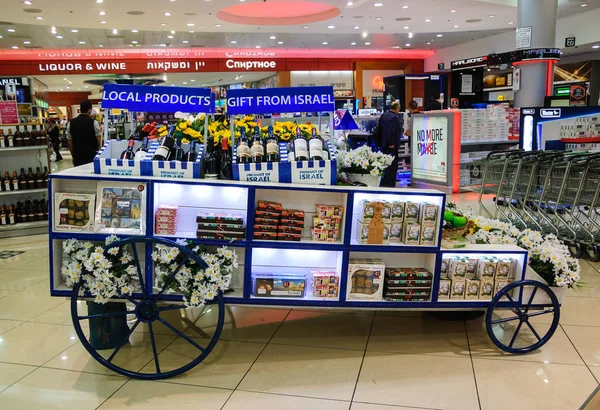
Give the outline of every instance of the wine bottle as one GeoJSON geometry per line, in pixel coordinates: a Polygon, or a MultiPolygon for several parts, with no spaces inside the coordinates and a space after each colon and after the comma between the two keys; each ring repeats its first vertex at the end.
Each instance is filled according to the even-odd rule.
{"type": "Polygon", "coordinates": [[[1,206],[0,207],[0,225],[6,225],[8,224],[6,211],[4,205],[3,205],[1,206]]]}
{"type": "Polygon", "coordinates": [[[288,155],[288,161],[291,162],[295,161],[295,156],[293,148],[293,144],[291,142],[287,142],[286,145],[286,147],[288,155]]]}
{"type": "Polygon", "coordinates": [[[43,210],[44,219],[42,219],[47,221],[49,218],[48,203],[44,198],[43,200],[42,198],[40,207],[41,206],[43,210]]]}
{"type": "Polygon", "coordinates": [[[178,136],[176,140],[176,144],[174,146],[172,150],[172,154],[169,160],[174,161],[182,161],[184,157],[184,152],[182,146],[182,137],[178,136]]]}
{"type": "Polygon", "coordinates": [[[215,152],[214,145],[214,141],[213,137],[209,137],[206,146],[206,155],[204,159],[204,177],[207,179],[217,179],[219,175],[219,166],[217,157],[215,152]]]}
{"type": "Polygon", "coordinates": [[[148,151],[147,144],[148,146],[148,138],[146,135],[143,140],[141,147],[136,151],[134,159],[139,161],[144,159],[145,158],[148,151]]]}
{"type": "Polygon", "coordinates": [[[41,145],[40,136],[40,134],[35,125],[32,125],[32,130],[30,136],[30,145],[41,145]]]}
{"type": "Polygon", "coordinates": [[[296,161],[307,161],[309,153],[308,152],[308,147],[307,142],[303,136],[301,130],[299,126],[297,126],[296,133],[296,137],[293,142],[293,146],[294,156],[296,161]]]}
{"type": "Polygon", "coordinates": [[[24,125],[23,138],[23,146],[30,146],[32,145],[31,134],[27,127],[27,125],[24,125]]]}
{"type": "Polygon", "coordinates": [[[20,190],[24,190],[28,189],[27,178],[24,168],[21,168],[21,172],[19,176],[19,182],[18,180],[20,190]]]}
{"type": "Polygon", "coordinates": [[[39,189],[44,187],[44,178],[42,173],[40,169],[40,167],[36,167],[35,180],[35,188],[39,189]]]}
{"type": "Polygon", "coordinates": [[[323,159],[323,142],[316,132],[316,128],[312,128],[312,135],[309,141],[309,154],[311,160],[319,161],[323,159]]]}
{"type": "Polygon", "coordinates": [[[280,158],[278,139],[273,133],[273,127],[269,125],[268,129],[268,133],[266,141],[266,162],[279,162],[280,158]]]}
{"type": "Polygon", "coordinates": [[[220,173],[219,178],[223,180],[233,180],[232,157],[229,148],[228,140],[224,138],[222,140],[220,156],[220,173]]]}
{"type": "Polygon", "coordinates": [[[134,138],[132,137],[128,140],[128,145],[126,149],[120,155],[120,159],[125,160],[129,160],[134,158],[134,154],[133,149],[135,142],[134,138]]]}
{"type": "Polygon", "coordinates": [[[247,163],[251,162],[251,152],[246,135],[246,131],[245,127],[241,127],[240,132],[240,136],[237,148],[237,163],[247,163]]]}
{"type": "Polygon", "coordinates": [[[23,216],[22,214],[23,210],[23,206],[21,202],[19,200],[16,205],[15,212],[15,220],[17,224],[24,222],[23,216]]]}
{"type": "Polygon", "coordinates": [[[48,137],[47,130],[45,126],[41,126],[40,137],[41,145],[47,145],[48,143],[48,137]]]}
{"type": "MultiPolygon", "coordinates": [[[[43,187],[46,188],[48,187],[48,182],[49,178],[48,169],[45,165],[44,167],[43,178],[44,182],[43,183],[43,187]]],[[[15,171],[14,176],[16,179],[16,173],[15,171]]]]}
{"type": "Polygon", "coordinates": [[[12,225],[16,224],[16,221],[14,209],[14,205],[10,204],[9,207],[7,218],[8,224],[12,225]]]}
{"type": "Polygon", "coordinates": [[[1,181],[2,183],[1,190],[4,191],[11,191],[11,180],[8,172],[5,172],[5,176],[4,177],[1,181]]]}
{"type": "Polygon", "coordinates": [[[23,146],[24,145],[23,138],[23,133],[20,131],[19,126],[16,126],[16,130],[14,136],[14,146],[19,147],[23,146]]]}
{"type": "Polygon", "coordinates": [[[34,220],[37,221],[43,221],[44,219],[44,208],[43,210],[41,199],[40,201],[34,200],[34,220]]]}
{"type": "Polygon", "coordinates": [[[264,161],[265,153],[261,135],[260,134],[260,130],[258,126],[255,126],[254,133],[252,141],[251,152],[252,162],[256,163],[260,163],[264,161]]]}
{"type": "Polygon", "coordinates": [[[4,148],[7,147],[6,140],[5,135],[4,137],[3,131],[4,130],[0,129],[0,148],[4,148]]]}
{"type": "Polygon", "coordinates": [[[35,214],[33,210],[32,202],[29,200],[28,199],[25,203],[26,215],[26,221],[29,222],[34,222],[35,218],[35,214]]]}
{"type": "Polygon", "coordinates": [[[17,171],[13,171],[13,174],[11,188],[13,190],[19,190],[19,179],[17,175],[17,171]]]}
{"type": "Polygon", "coordinates": [[[6,137],[6,147],[13,147],[14,145],[14,137],[12,133],[12,129],[8,128],[8,133],[6,137]]]}
{"type": "Polygon", "coordinates": [[[160,145],[156,150],[153,157],[153,160],[160,160],[165,161],[169,158],[170,151],[173,146],[175,142],[174,137],[173,139],[173,134],[175,130],[174,124],[170,129],[168,135],[162,138],[160,145]]]}
{"type": "Polygon", "coordinates": [[[197,143],[196,141],[192,141],[190,145],[190,147],[189,151],[185,154],[184,159],[184,161],[189,162],[196,162],[198,153],[197,155],[196,148],[197,143]]]}
{"type": "Polygon", "coordinates": [[[27,185],[28,189],[34,189],[35,187],[35,176],[31,167],[29,167],[29,172],[27,175],[27,185]]]}

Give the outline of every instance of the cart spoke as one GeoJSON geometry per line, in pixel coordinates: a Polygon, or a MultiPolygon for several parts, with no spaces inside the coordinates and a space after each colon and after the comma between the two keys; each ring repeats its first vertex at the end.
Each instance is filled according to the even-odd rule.
{"type": "Polygon", "coordinates": [[[529,310],[533,302],[533,301],[538,289],[537,285],[533,290],[526,307],[524,313],[527,313],[529,310]]]}
{"type": "Polygon", "coordinates": [[[112,317],[120,317],[125,316],[131,314],[135,314],[135,311],[123,311],[121,312],[109,312],[105,313],[97,314],[82,316],[78,316],[78,320],[91,319],[98,319],[112,317]]]}
{"type": "Polygon", "coordinates": [[[159,293],[155,296],[155,300],[156,300],[164,293],[171,283],[179,271],[185,264],[189,259],[189,255],[185,255],[184,259],[182,260],[176,268],[169,276],[164,283],[162,288],[159,293]]]}
{"type": "Polygon", "coordinates": [[[131,335],[134,331],[140,322],[139,318],[132,327],[119,345],[113,352],[107,360],[110,363],[123,346],[127,343],[131,335]]]}
{"type": "Polygon", "coordinates": [[[513,316],[515,317],[505,318],[499,319],[491,322],[492,324],[496,324],[503,323],[519,319],[519,316],[513,316]]]}
{"type": "Polygon", "coordinates": [[[518,311],[520,312],[520,308],[518,304],[516,302],[510,295],[511,294],[507,293],[505,295],[510,302],[513,306],[518,311]]]}
{"type": "Polygon", "coordinates": [[[138,302],[130,296],[128,295],[123,295],[124,298],[128,301],[137,306],[138,304],[138,302]]]}
{"type": "Polygon", "coordinates": [[[204,348],[199,345],[190,338],[187,336],[182,332],[178,330],[170,324],[161,318],[159,316],[158,320],[170,329],[176,334],[198,349],[202,352],[206,351],[205,350],[204,348]]]}
{"type": "Polygon", "coordinates": [[[517,327],[513,336],[509,344],[509,348],[512,348],[520,331],[523,322],[521,321],[517,327]]]}
{"type": "Polygon", "coordinates": [[[131,243],[132,251],[136,264],[137,271],[140,284],[142,290],[142,294],[147,297],[147,290],[144,282],[140,264],[137,251],[135,244],[136,243],[131,243]]]}
{"type": "Polygon", "coordinates": [[[529,314],[528,312],[527,316],[529,318],[539,316],[551,313],[554,313],[554,309],[552,308],[553,309],[546,310],[539,312],[529,314]]]}
{"type": "Polygon", "coordinates": [[[175,305],[173,306],[169,306],[158,308],[159,313],[160,312],[172,310],[186,309],[186,306],[184,305],[175,305]]]}
{"type": "Polygon", "coordinates": [[[527,321],[525,322],[529,328],[536,338],[537,338],[538,342],[541,342],[542,340],[541,338],[530,323],[527,321]]]}
{"type": "Polygon", "coordinates": [[[155,339],[151,321],[148,324],[150,332],[151,341],[154,357],[155,364],[157,373],[160,374],[161,372],[159,364],[157,348],[156,347],[155,339]]]}

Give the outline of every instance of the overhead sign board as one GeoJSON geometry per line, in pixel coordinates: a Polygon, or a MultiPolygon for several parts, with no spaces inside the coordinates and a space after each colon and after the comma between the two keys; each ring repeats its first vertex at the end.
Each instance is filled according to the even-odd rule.
{"type": "Polygon", "coordinates": [[[200,88],[176,87],[163,87],[109,84],[105,84],[102,96],[102,108],[106,109],[110,108],[127,109],[134,112],[174,112],[178,111],[200,113],[215,113],[215,99],[210,89],[200,88]]]}
{"type": "Polygon", "coordinates": [[[228,90],[226,97],[228,115],[244,114],[258,114],[279,113],[302,112],[331,112],[335,111],[335,102],[332,86],[321,86],[319,87],[299,87],[281,88],[247,89],[228,90]]]}
{"type": "Polygon", "coordinates": [[[461,70],[470,68],[483,67],[487,65],[488,58],[489,57],[485,56],[478,57],[466,59],[454,61],[451,62],[451,70],[461,70]]]}

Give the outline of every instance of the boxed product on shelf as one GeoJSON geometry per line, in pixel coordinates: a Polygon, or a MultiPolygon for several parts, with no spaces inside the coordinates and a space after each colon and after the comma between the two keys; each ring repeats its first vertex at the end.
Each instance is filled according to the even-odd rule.
{"type": "MultiPolygon", "coordinates": [[[[141,160],[129,159],[120,159],[121,154],[128,149],[128,140],[107,140],[95,157],[93,162],[95,174],[115,175],[136,176],[149,175],[148,171],[146,167],[146,163],[141,160]]],[[[143,144],[143,141],[135,141],[132,151],[137,152],[143,144]]],[[[157,146],[156,142],[148,142],[148,148],[157,146]]]]}
{"type": "Polygon", "coordinates": [[[337,218],[341,220],[343,216],[344,207],[340,205],[316,205],[316,213],[318,218],[337,218]]]}
{"type": "MultiPolygon", "coordinates": [[[[369,244],[369,234],[370,226],[373,221],[358,221],[357,240],[361,244],[369,244]]],[[[373,244],[389,244],[390,240],[391,224],[389,223],[384,223],[383,230],[383,234],[382,241],[378,243],[370,243],[373,244]]]]}
{"type": "Polygon", "coordinates": [[[329,242],[337,242],[340,238],[340,234],[341,222],[343,217],[344,207],[335,205],[316,205],[316,215],[313,219],[313,226],[311,229],[311,236],[314,241],[329,242]]]}
{"type": "Polygon", "coordinates": [[[257,297],[278,297],[301,298],[305,297],[306,279],[306,275],[302,274],[257,274],[252,275],[253,285],[253,295],[257,297]]]}
{"type": "Polygon", "coordinates": [[[382,260],[372,259],[350,259],[348,268],[347,300],[381,300],[383,292],[383,284],[385,265],[382,260]]]}
{"type": "Polygon", "coordinates": [[[375,212],[374,205],[375,201],[362,200],[361,203],[362,210],[360,220],[365,221],[371,220],[373,217],[375,212]]]}
{"type": "MultiPolygon", "coordinates": [[[[202,164],[204,148],[202,144],[196,144],[197,158],[195,162],[177,161],[165,161],[152,159],[159,144],[154,144],[148,147],[146,158],[142,162],[143,175],[177,179],[197,179],[202,177],[202,164]]],[[[181,143],[181,149],[186,152],[189,151],[191,143],[181,143]]]]}
{"type": "Polygon", "coordinates": [[[424,268],[386,268],[385,275],[384,298],[389,301],[430,301],[432,282],[432,274],[424,268]]]}
{"type": "Polygon", "coordinates": [[[277,215],[281,215],[283,208],[281,204],[276,202],[269,201],[259,200],[257,204],[257,211],[260,211],[267,212],[274,215],[277,214],[277,215]]]}
{"type": "Polygon", "coordinates": [[[449,279],[442,279],[439,281],[438,300],[441,300],[450,299],[450,293],[452,281],[449,279]]]}
{"type": "Polygon", "coordinates": [[[280,157],[280,162],[244,163],[237,163],[237,147],[233,148],[232,162],[233,176],[233,180],[256,182],[290,182],[288,156],[286,143],[279,143],[280,157]]]}
{"type": "Polygon", "coordinates": [[[419,222],[419,214],[420,204],[418,203],[410,202],[406,202],[405,205],[405,222],[408,223],[415,223],[419,222]]]}
{"type": "Polygon", "coordinates": [[[393,222],[390,224],[390,228],[389,243],[401,243],[403,238],[402,237],[404,227],[404,223],[399,223],[393,222]]]}
{"type": "Polygon", "coordinates": [[[329,160],[290,161],[287,166],[289,167],[289,178],[288,182],[295,184],[326,185],[335,185],[337,181],[337,163],[335,155],[335,149],[328,139],[325,143],[331,156],[329,160]]]}
{"type": "Polygon", "coordinates": [[[421,230],[420,245],[427,246],[433,246],[435,245],[436,235],[436,226],[427,224],[423,225],[421,230]]]}
{"type": "Polygon", "coordinates": [[[405,245],[419,245],[421,238],[421,225],[418,223],[406,223],[404,230],[404,236],[403,241],[405,245]]]}
{"type": "Polygon", "coordinates": [[[339,277],[336,272],[330,272],[314,271],[311,272],[313,280],[313,296],[316,298],[337,298],[339,291],[339,277]]]}
{"type": "Polygon", "coordinates": [[[449,259],[447,258],[442,258],[440,268],[440,277],[442,278],[446,278],[448,277],[449,267],[449,259]]]}
{"type": "Polygon", "coordinates": [[[233,240],[241,240],[245,239],[244,217],[240,214],[221,213],[199,212],[196,216],[197,227],[196,234],[196,238],[207,239],[212,239],[232,241],[233,240]]]}
{"type": "Polygon", "coordinates": [[[449,263],[448,272],[448,277],[451,279],[456,279],[458,278],[464,280],[466,276],[468,269],[468,258],[453,258],[455,259],[450,259],[449,263]]]}
{"type": "Polygon", "coordinates": [[[465,297],[466,283],[464,279],[460,279],[456,278],[458,279],[452,279],[451,284],[451,293],[450,298],[453,299],[464,299],[465,297]]]}
{"type": "Polygon", "coordinates": [[[509,282],[507,279],[496,279],[494,282],[494,295],[501,291],[504,287],[508,286],[509,282]]]}
{"type": "Polygon", "coordinates": [[[482,280],[493,280],[496,275],[497,267],[497,260],[492,257],[483,257],[479,259],[476,277],[482,280]]]}
{"type": "Polygon", "coordinates": [[[514,277],[514,261],[510,258],[501,258],[497,260],[496,278],[510,279],[514,277]]]}
{"type": "Polygon", "coordinates": [[[405,203],[400,201],[395,201],[391,202],[391,212],[392,210],[391,219],[392,223],[403,223],[405,218],[405,203]]]}
{"type": "Polygon", "coordinates": [[[466,279],[466,284],[465,299],[479,299],[479,295],[480,291],[481,281],[480,281],[476,279],[466,279]]]}
{"type": "Polygon", "coordinates": [[[305,212],[300,210],[282,209],[280,222],[277,231],[277,239],[285,241],[301,241],[304,224],[305,212]]]}
{"type": "Polygon", "coordinates": [[[439,214],[440,208],[438,205],[428,204],[421,204],[421,213],[420,222],[423,224],[436,224],[439,214]]]}
{"type": "Polygon", "coordinates": [[[160,205],[157,210],[155,214],[155,235],[175,235],[177,230],[177,220],[178,206],[160,205]]]}
{"type": "Polygon", "coordinates": [[[490,280],[484,279],[486,280],[481,280],[480,287],[479,299],[482,300],[491,300],[494,293],[494,282],[490,280]]]}
{"type": "Polygon", "coordinates": [[[116,234],[144,235],[146,231],[145,226],[146,217],[145,215],[146,191],[146,185],[142,183],[121,181],[115,182],[99,182],[97,189],[97,198],[95,224],[98,232],[116,234]]]}
{"type": "Polygon", "coordinates": [[[94,213],[96,194],[74,193],[55,193],[54,224],[54,230],[58,232],[94,232],[94,218],[92,217],[94,213]]]}
{"type": "Polygon", "coordinates": [[[477,270],[479,262],[479,258],[468,258],[467,261],[467,272],[465,276],[465,278],[471,280],[476,278],[477,270]]]}

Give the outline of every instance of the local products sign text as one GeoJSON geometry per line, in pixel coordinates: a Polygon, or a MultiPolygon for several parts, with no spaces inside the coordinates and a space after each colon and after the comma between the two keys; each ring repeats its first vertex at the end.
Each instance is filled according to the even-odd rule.
{"type": "Polygon", "coordinates": [[[136,112],[172,112],[181,111],[199,113],[197,112],[213,113],[215,109],[214,99],[211,95],[211,90],[200,88],[166,87],[157,87],[126,85],[105,84],[103,92],[102,105],[103,108],[115,108],[126,109],[136,112]]]}
{"type": "Polygon", "coordinates": [[[230,115],[244,114],[282,113],[295,112],[331,112],[335,110],[335,105],[332,86],[322,86],[320,87],[302,87],[259,89],[249,89],[227,90],[227,110],[230,115]]]}

